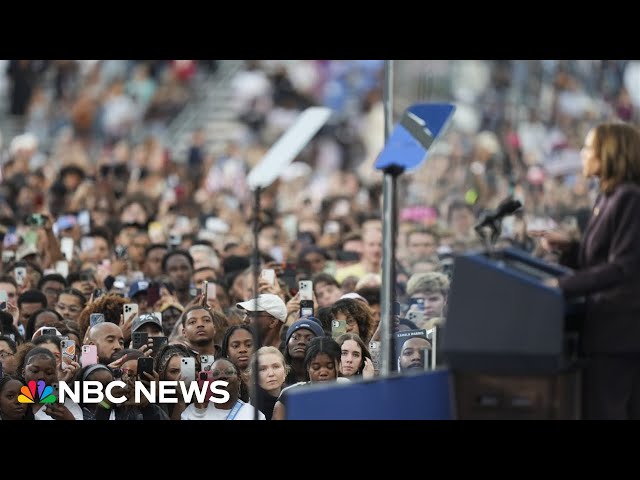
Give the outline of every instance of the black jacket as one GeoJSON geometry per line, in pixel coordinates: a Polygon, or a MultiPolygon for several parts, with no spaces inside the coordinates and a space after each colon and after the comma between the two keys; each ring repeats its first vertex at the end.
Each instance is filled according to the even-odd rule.
{"type": "Polygon", "coordinates": [[[626,183],[619,186],[611,193],[599,195],[581,242],[573,252],[577,270],[572,274],[559,279],[559,284],[566,297],[586,296],[585,320],[582,337],[584,353],[640,353],[640,185],[626,183]]]}

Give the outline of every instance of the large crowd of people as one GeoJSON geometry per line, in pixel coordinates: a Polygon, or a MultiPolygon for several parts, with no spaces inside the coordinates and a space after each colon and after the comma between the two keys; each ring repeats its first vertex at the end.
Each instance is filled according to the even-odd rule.
{"type": "MultiPolygon", "coordinates": [[[[7,110],[1,113],[21,129],[14,138],[0,137],[0,235],[1,241],[0,312],[0,418],[5,419],[253,419],[256,401],[261,419],[285,419],[288,392],[316,382],[351,381],[378,376],[382,237],[382,176],[372,165],[383,144],[382,61],[248,61],[230,82],[238,128],[223,152],[207,151],[206,130],[198,125],[185,158],[172,158],[167,131],[172,120],[194,97],[199,71],[216,72],[219,61],[16,61],[5,62],[1,85],[7,110]],[[190,362],[209,379],[229,381],[230,400],[224,404],[179,402],[168,406],[130,400],[121,405],[76,403],[24,404],[16,399],[28,381],[124,381],[129,393],[134,381],[185,380],[190,362]],[[275,183],[262,192],[257,213],[245,177],[305,107],[327,105],[333,116],[275,183]],[[153,357],[153,372],[138,375],[139,359],[153,357]],[[254,264],[253,226],[257,224],[258,265],[254,264]],[[79,357],[85,346],[93,346],[97,358],[79,357]],[[64,349],[73,341],[76,353],[65,361],[64,349]],[[300,281],[312,281],[311,291],[300,290],[300,281]],[[259,383],[251,386],[257,365],[259,383]]],[[[577,240],[588,218],[595,187],[580,173],[579,151],[583,136],[596,119],[636,120],[636,111],[623,82],[627,61],[449,62],[446,96],[459,106],[452,123],[421,168],[402,177],[397,245],[396,297],[401,306],[393,326],[396,332],[411,331],[397,347],[394,368],[400,374],[429,367],[429,331],[445,322],[453,255],[484,247],[474,229],[478,216],[510,195],[523,201],[524,211],[504,223],[499,245],[513,245],[554,261],[555,253],[527,232],[556,226],[577,240]]]]}

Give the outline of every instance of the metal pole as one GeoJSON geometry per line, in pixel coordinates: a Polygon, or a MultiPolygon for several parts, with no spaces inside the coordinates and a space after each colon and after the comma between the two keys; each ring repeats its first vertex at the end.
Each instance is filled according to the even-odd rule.
{"type": "MultiPolygon", "coordinates": [[[[381,376],[388,376],[391,370],[393,351],[392,335],[393,331],[393,303],[395,299],[395,249],[397,210],[397,195],[396,190],[397,176],[401,173],[401,169],[388,169],[384,171],[383,182],[383,234],[382,245],[383,249],[382,264],[381,309],[381,376]]],[[[388,139],[393,129],[393,60],[385,60],[383,93],[385,130],[385,143],[388,139]]]]}
{"type": "MultiPolygon", "coordinates": [[[[258,311],[258,296],[259,280],[260,254],[258,245],[258,241],[260,222],[259,216],[260,210],[260,197],[261,187],[256,187],[254,194],[254,222],[253,226],[254,242],[253,276],[254,284],[254,311],[258,311]]],[[[259,364],[259,360],[256,354],[252,367],[252,375],[250,391],[250,397],[251,403],[254,409],[254,420],[259,420],[258,409],[259,364]]],[[[260,332],[252,317],[252,323],[254,331],[254,351],[257,351],[261,345],[260,332]]]]}

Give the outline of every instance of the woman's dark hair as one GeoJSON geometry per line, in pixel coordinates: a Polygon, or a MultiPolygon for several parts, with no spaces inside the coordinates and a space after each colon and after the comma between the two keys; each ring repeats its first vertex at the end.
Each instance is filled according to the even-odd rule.
{"type": "Polygon", "coordinates": [[[365,359],[372,360],[370,353],[366,345],[363,341],[357,334],[351,333],[346,333],[339,336],[336,341],[341,348],[344,343],[348,340],[353,340],[358,344],[361,349],[361,361],[355,375],[362,375],[363,370],[365,365],[365,359]]]}
{"type": "Polygon", "coordinates": [[[373,322],[373,317],[370,309],[364,303],[357,300],[345,298],[335,302],[331,308],[331,312],[335,318],[337,313],[343,313],[353,318],[357,322],[360,337],[365,341],[369,341],[371,334],[371,326],[373,322]]]}
{"type": "Polygon", "coordinates": [[[325,354],[334,360],[336,369],[336,378],[339,374],[339,367],[341,360],[341,347],[336,341],[328,337],[316,337],[310,341],[307,347],[304,362],[304,370],[307,381],[311,381],[308,372],[311,364],[316,357],[321,354],[325,354]]]}
{"type": "Polygon", "coordinates": [[[38,316],[39,316],[43,313],[51,313],[55,315],[60,322],[60,323],[64,323],[63,317],[56,311],[52,309],[44,308],[33,312],[28,321],[25,330],[25,337],[30,340],[31,340],[35,331],[35,324],[38,316]]]}
{"type": "Polygon", "coordinates": [[[199,359],[190,349],[183,345],[179,344],[166,344],[158,352],[155,358],[154,365],[154,370],[159,374],[160,380],[166,380],[165,372],[169,361],[175,356],[179,356],[185,358],[190,358],[188,357],[196,358],[196,363],[199,364],[199,359]]]}
{"type": "Polygon", "coordinates": [[[6,342],[10,349],[14,355],[17,351],[17,346],[16,342],[9,337],[5,335],[0,335],[0,341],[2,341],[6,342]]]}
{"type": "Polygon", "coordinates": [[[144,356],[144,354],[138,350],[130,349],[123,349],[113,353],[110,359],[110,362],[113,362],[121,358],[127,354],[127,361],[136,360],[144,356]]]}
{"type": "Polygon", "coordinates": [[[89,321],[90,319],[90,315],[94,313],[102,313],[105,318],[105,322],[110,322],[116,325],[120,325],[120,315],[122,314],[124,304],[131,302],[130,299],[113,294],[108,294],[102,296],[84,308],[77,319],[78,324],[80,327],[83,338],[90,327],[89,321]]]}
{"type": "MultiPolygon", "coordinates": [[[[238,371],[240,370],[228,356],[229,342],[233,333],[241,329],[248,331],[251,335],[254,342],[255,343],[256,336],[255,331],[251,325],[242,324],[238,325],[234,325],[227,329],[223,338],[220,357],[215,359],[223,358],[232,362],[238,371]]],[[[245,402],[249,402],[249,385],[247,385],[243,376],[239,373],[240,383],[241,381],[240,390],[240,394],[239,398],[245,402]]]]}
{"type": "Polygon", "coordinates": [[[33,358],[38,357],[45,357],[51,360],[56,364],[56,359],[54,354],[49,350],[43,347],[35,347],[28,351],[24,358],[23,367],[24,369],[31,362],[33,358]]]}
{"type": "Polygon", "coordinates": [[[222,341],[221,350],[221,357],[228,358],[229,341],[232,334],[238,330],[243,329],[247,331],[251,334],[255,342],[255,331],[251,325],[243,324],[238,325],[234,325],[228,328],[226,332],[222,341]]]}
{"type": "Polygon", "coordinates": [[[13,323],[13,317],[8,312],[4,311],[0,311],[0,331],[4,337],[10,335],[8,334],[13,334],[16,344],[20,344],[24,343],[24,339],[20,334],[17,328],[13,323]]]}
{"type": "Polygon", "coordinates": [[[318,309],[316,317],[320,322],[325,333],[325,335],[331,337],[331,322],[334,318],[331,307],[327,306],[328,307],[323,307],[318,309]]]}
{"type": "MultiPolygon", "coordinates": [[[[26,387],[26,382],[22,377],[18,376],[8,375],[3,376],[5,377],[0,378],[0,394],[7,384],[11,381],[17,381],[26,387]]],[[[29,406],[26,410],[24,415],[23,420],[32,420],[34,419],[32,410],[29,406]]],[[[0,416],[2,416],[2,412],[0,412],[0,416]]]]}
{"type": "Polygon", "coordinates": [[[71,295],[76,297],[80,300],[81,306],[81,308],[84,308],[87,302],[87,300],[84,294],[79,290],[75,288],[71,287],[66,287],[60,294],[60,295],[64,294],[71,295]]]}
{"type": "Polygon", "coordinates": [[[61,349],[61,338],[56,335],[42,335],[32,341],[33,345],[40,346],[46,344],[53,344],[57,346],[60,351],[61,349]]]}

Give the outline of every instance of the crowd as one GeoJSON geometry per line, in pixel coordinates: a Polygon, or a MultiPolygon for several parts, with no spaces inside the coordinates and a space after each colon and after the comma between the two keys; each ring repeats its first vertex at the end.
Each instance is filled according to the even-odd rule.
{"type": "MultiPolygon", "coordinates": [[[[195,76],[200,69],[216,70],[216,61],[11,61],[5,64],[7,111],[24,132],[1,143],[0,224],[2,271],[0,278],[0,355],[3,377],[0,383],[1,419],[254,419],[253,403],[257,402],[260,418],[285,419],[288,393],[315,382],[353,381],[378,375],[382,235],[381,174],[371,166],[383,145],[381,61],[250,61],[230,82],[239,128],[223,153],[209,152],[203,129],[196,129],[186,158],[171,158],[166,135],[168,124],[193,96],[195,76]],[[22,387],[32,380],[124,381],[127,395],[136,381],[191,379],[228,380],[231,397],[226,404],[178,402],[169,406],[128,401],[121,405],[76,403],[27,405],[16,400],[22,387]],[[256,216],[245,175],[306,106],[326,104],[335,112],[329,122],[273,185],[262,193],[256,216]],[[258,222],[259,265],[253,265],[253,222],[258,222]],[[137,374],[143,358],[153,358],[152,373],[137,374]],[[72,340],[76,352],[65,360],[64,350],[72,340]],[[257,365],[259,384],[253,389],[251,379],[257,365]],[[312,281],[311,290],[300,289],[300,281],[312,281]]],[[[506,221],[498,244],[515,246],[554,259],[527,231],[555,224],[578,238],[590,206],[592,186],[580,177],[575,159],[584,133],[593,120],[617,117],[632,121],[636,115],[623,83],[625,61],[599,63],[515,61],[465,64],[450,81],[459,116],[433,150],[424,166],[401,179],[396,295],[401,307],[393,319],[395,332],[413,332],[399,338],[394,369],[401,373],[427,369],[432,329],[445,322],[453,255],[483,246],[474,230],[477,216],[511,194],[525,203],[524,213],[506,221]],[[469,85],[466,76],[473,67],[490,73],[483,85],[469,85]],[[526,112],[513,114],[512,103],[521,102],[526,112]]]]}

